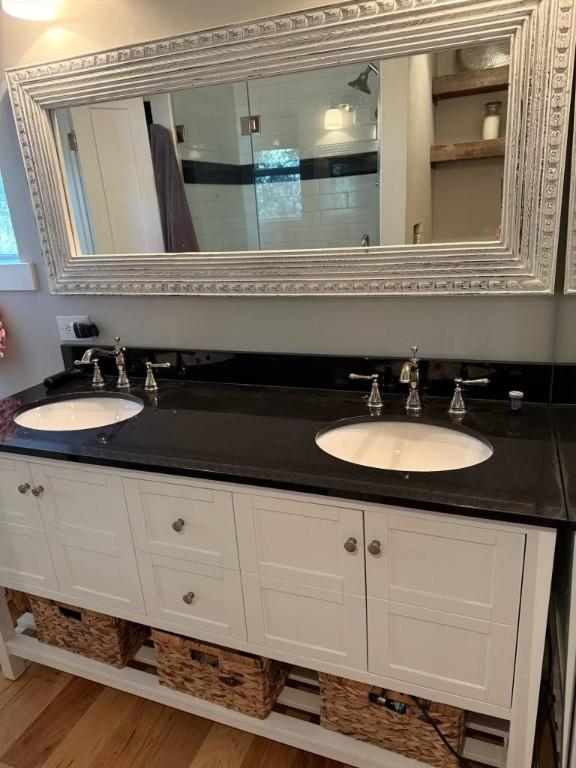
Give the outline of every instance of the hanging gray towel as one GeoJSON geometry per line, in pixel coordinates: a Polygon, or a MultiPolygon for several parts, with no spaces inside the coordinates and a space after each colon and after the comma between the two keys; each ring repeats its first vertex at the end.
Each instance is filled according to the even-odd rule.
{"type": "Polygon", "coordinates": [[[200,250],[188,203],[178,160],[170,131],[163,126],[153,123],[150,127],[150,138],[152,158],[162,227],[166,252],[196,252],[200,250]]]}

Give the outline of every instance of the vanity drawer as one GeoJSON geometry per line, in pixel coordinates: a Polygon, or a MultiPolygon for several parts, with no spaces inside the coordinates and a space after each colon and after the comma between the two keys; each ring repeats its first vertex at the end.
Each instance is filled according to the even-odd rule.
{"type": "Polygon", "coordinates": [[[22,525],[0,522],[0,584],[4,586],[21,587],[28,588],[33,592],[35,588],[54,590],[59,589],[46,535],[44,531],[22,525]]]}
{"type": "Polygon", "coordinates": [[[367,671],[366,649],[366,597],[312,587],[307,585],[247,574],[242,575],[249,641],[261,647],[288,653],[304,658],[326,662],[351,669],[367,671]]]}
{"type": "Polygon", "coordinates": [[[188,562],[159,555],[139,552],[138,561],[148,615],[188,631],[191,635],[200,639],[220,638],[230,640],[246,640],[246,630],[241,582],[239,571],[188,562]]]}
{"type": "Polygon", "coordinates": [[[31,469],[35,487],[43,489],[39,496],[43,520],[47,531],[92,541],[124,547],[132,547],[132,540],[121,477],[88,469],[71,469],[54,464],[34,464],[31,469]]]}
{"type": "Polygon", "coordinates": [[[390,512],[367,510],[365,519],[368,550],[367,559],[367,596],[385,599],[390,601],[503,624],[516,627],[518,621],[524,562],[525,534],[500,529],[496,526],[488,527],[462,521],[454,522],[403,513],[395,514],[392,507],[390,512]],[[372,554],[370,544],[378,543],[380,550],[376,555],[372,554]]]}
{"type": "Polygon", "coordinates": [[[232,497],[229,492],[213,490],[199,485],[125,479],[124,484],[133,533],[137,549],[149,553],[168,556],[206,565],[235,569],[239,568],[232,497]]]}
{"type": "Polygon", "coordinates": [[[129,611],[144,614],[145,610],[135,554],[133,549],[122,548],[114,545],[54,534],[49,534],[50,544],[61,592],[80,600],[88,601],[89,605],[123,609],[129,611]]]}
{"type": "Polygon", "coordinates": [[[27,462],[8,458],[0,458],[0,521],[10,522],[38,528],[43,527],[39,504],[36,498],[32,493],[33,481],[30,466],[27,462]]]}
{"type": "Polygon", "coordinates": [[[517,631],[514,627],[368,597],[368,671],[391,679],[420,685],[429,688],[504,707],[511,705],[515,660],[517,631]]]}
{"type": "Polygon", "coordinates": [[[256,495],[234,494],[234,501],[241,566],[242,572],[343,593],[365,595],[364,546],[363,511],[332,505],[256,495]]]}

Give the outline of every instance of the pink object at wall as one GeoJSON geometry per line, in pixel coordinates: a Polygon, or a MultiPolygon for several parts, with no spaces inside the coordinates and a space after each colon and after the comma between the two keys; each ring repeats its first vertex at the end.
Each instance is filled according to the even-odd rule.
{"type": "Polygon", "coordinates": [[[0,323],[0,359],[4,358],[4,352],[6,348],[6,330],[1,320],[0,323]]]}

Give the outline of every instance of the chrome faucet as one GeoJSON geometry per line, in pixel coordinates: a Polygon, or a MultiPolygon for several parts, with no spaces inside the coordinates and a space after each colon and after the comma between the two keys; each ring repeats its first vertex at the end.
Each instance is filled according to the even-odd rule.
{"type": "Polygon", "coordinates": [[[86,350],[79,364],[84,364],[91,363],[95,354],[108,357],[114,357],[116,363],[118,375],[116,386],[117,389],[126,390],[130,388],[130,382],[127,375],[126,370],[125,356],[126,348],[120,346],[120,337],[115,337],[114,350],[109,350],[96,347],[86,350]]]}
{"type": "Polygon", "coordinates": [[[418,346],[411,346],[412,357],[402,365],[400,377],[400,382],[409,385],[409,393],[405,403],[405,409],[407,413],[416,415],[420,413],[422,408],[419,390],[420,379],[419,360],[417,356],[418,346]]]}
{"type": "Polygon", "coordinates": [[[462,416],[467,413],[467,409],[465,403],[462,392],[462,386],[473,386],[471,385],[484,386],[490,384],[490,379],[486,378],[471,379],[465,380],[461,378],[454,378],[455,389],[448,411],[449,414],[455,416],[462,416]]]}
{"type": "Polygon", "coordinates": [[[148,392],[157,392],[159,388],[154,373],[154,369],[170,368],[172,364],[168,362],[164,363],[152,363],[150,360],[145,363],[146,367],[146,377],[144,389],[148,392]]]}
{"type": "Polygon", "coordinates": [[[377,414],[382,410],[383,403],[379,387],[379,374],[375,373],[370,375],[361,375],[352,373],[348,375],[350,380],[364,380],[372,382],[371,391],[367,401],[368,406],[371,412],[377,414]]]}
{"type": "Polygon", "coordinates": [[[75,360],[74,363],[75,366],[86,366],[93,365],[93,375],[91,383],[91,386],[96,389],[103,389],[105,386],[105,381],[100,369],[99,362],[98,358],[93,357],[91,360],[75,360]]]}

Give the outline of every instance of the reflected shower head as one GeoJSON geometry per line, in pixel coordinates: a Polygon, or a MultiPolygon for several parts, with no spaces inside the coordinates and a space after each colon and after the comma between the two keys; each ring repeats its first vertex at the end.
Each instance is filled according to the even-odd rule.
{"type": "Polygon", "coordinates": [[[348,85],[353,88],[367,94],[371,94],[371,91],[368,85],[368,78],[371,71],[379,75],[378,69],[370,62],[367,67],[363,70],[357,78],[349,82],[348,85]]]}

